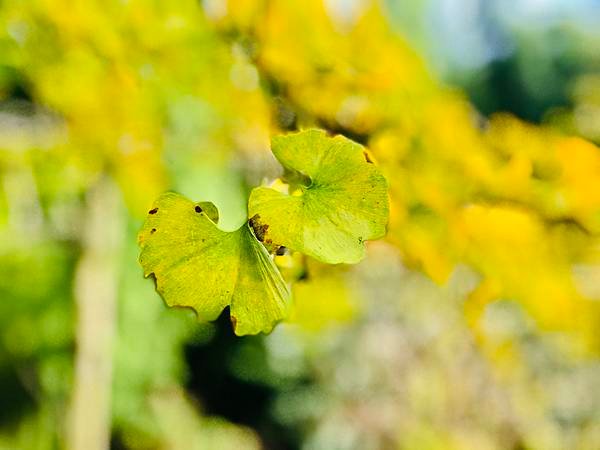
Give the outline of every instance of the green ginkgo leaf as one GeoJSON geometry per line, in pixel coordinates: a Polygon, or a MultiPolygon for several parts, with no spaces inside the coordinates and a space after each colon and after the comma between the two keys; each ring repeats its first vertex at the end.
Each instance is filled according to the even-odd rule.
{"type": "Polygon", "coordinates": [[[290,184],[290,192],[286,193],[267,187],[261,187],[253,189],[249,202],[250,217],[264,229],[263,240],[299,251],[327,263],[356,263],[365,256],[364,241],[380,238],[385,235],[389,212],[386,180],[375,165],[364,147],[342,136],[328,137],[323,130],[310,129],[297,133],[272,138],[272,151],[286,171],[286,179],[290,184]]]}
{"type": "Polygon", "coordinates": [[[169,192],[162,195],[155,201],[138,236],[138,242],[141,248],[140,261],[146,277],[154,274],[158,291],[169,306],[191,307],[197,312],[199,319],[208,321],[216,319],[226,306],[230,306],[230,314],[235,333],[241,335],[271,331],[275,323],[285,317],[288,311],[290,295],[286,284],[265,248],[256,238],[248,223],[232,233],[219,230],[211,218],[219,217],[215,206],[208,203],[195,203],[178,194],[169,192]]]}

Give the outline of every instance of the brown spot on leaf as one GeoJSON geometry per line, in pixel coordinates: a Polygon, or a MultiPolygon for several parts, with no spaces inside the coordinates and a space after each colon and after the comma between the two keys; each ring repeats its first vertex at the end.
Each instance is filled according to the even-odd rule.
{"type": "Polygon", "coordinates": [[[363,151],[363,154],[367,163],[373,164],[373,162],[369,155],[367,151],[363,151]]]}
{"type": "Polygon", "coordinates": [[[287,248],[285,246],[281,246],[277,248],[276,252],[275,252],[277,256],[282,256],[286,254],[287,248]]]}
{"type": "Polygon", "coordinates": [[[157,213],[158,212],[158,208],[154,208],[152,209],[151,209],[148,213],[152,215],[157,213]]]}
{"type": "Polygon", "coordinates": [[[196,213],[202,213],[202,211],[203,211],[201,207],[197,205],[194,209],[196,213]]]}
{"type": "Polygon", "coordinates": [[[150,232],[152,234],[154,234],[156,232],[156,228],[152,228],[150,232]]]}
{"type": "Polygon", "coordinates": [[[235,329],[237,324],[237,320],[235,316],[230,316],[230,318],[234,331],[235,329]]]}
{"type": "Polygon", "coordinates": [[[260,215],[256,214],[256,215],[249,219],[249,224],[252,228],[256,237],[260,242],[264,241],[266,233],[270,225],[260,223],[260,215]]]}

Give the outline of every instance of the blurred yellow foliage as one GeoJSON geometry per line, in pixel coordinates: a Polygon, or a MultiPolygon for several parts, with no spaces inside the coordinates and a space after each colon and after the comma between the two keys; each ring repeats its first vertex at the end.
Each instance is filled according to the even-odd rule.
{"type": "Polygon", "coordinates": [[[447,89],[431,77],[420,58],[391,30],[377,2],[365,2],[345,15],[335,14],[331,5],[315,0],[300,2],[286,0],[264,3],[244,0],[224,2],[221,9],[209,9],[207,18],[192,0],[166,3],[132,2],[80,2],[58,5],[54,2],[5,2],[1,19],[19,47],[12,62],[30,78],[37,101],[58,112],[66,120],[71,151],[63,155],[74,158],[94,173],[107,166],[121,182],[133,211],[142,212],[157,192],[170,186],[164,163],[165,130],[172,107],[181,96],[197,97],[205,104],[208,123],[196,145],[199,157],[226,166],[233,156],[245,158],[264,147],[273,123],[271,102],[283,97],[301,126],[317,124],[365,137],[390,183],[392,208],[388,239],[400,247],[408,262],[423,269],[437,282],[444,282],[459,262],[471,265],[495,288],[488,291],[488,301],[504,296],[524,303],[542,326],[584,330],[589,341],[598,318],[598,305],[576,292],[570,268],[582,254],[569,247],[576,233],[580,249],[600,228],[600,152],[594,144],[526,123],[508,115],[496,115],[487,123],[460,94],[447,89]],[[220,37],[237,33],[241,38],[231,43],[220,37]],[[260,83],[274,86],[260,90],[260,83]]]}
{"type": "MultiPolygon", "coordinates": [[[[387,239],[409,268],[420,270],[440,285],[447,285],[465,266],[476,275],[474,285],[460,298],[465,322],[481,347],[514,384],[515,414],[543,433],[527,442],[545,450],[559,431],[538,425],[553,412],[540,398],[545,398],[512,335],[499,339],[485,324],[490,309],[504,302],[521,306],[536,333],[557,337],[571,357],[597,355],[600,348],[600,148],[583,138],[599,139],[600,83],[597,74],[580,78],[575,89],[576,107],[562,127],[583,137],[568,136],[554,127],[529,124],[505,112],[483,118],[463,94],[434,79],[423,60],[390,25],[382,1],[333,2],[317,0],[226,0],[124,1],[4,0],[0,12],[0,45],[2,64],[22,75],[38,114],[52,117],[51,124],[31,129],[28,138],[1,129],[0,139],[0,227],[10,230],[10,244],[18,229],[23,240],[31,239],[36,222],[30,217],[61,217],[52,203],[53,195],[75,200],[106,173],[116,179],[135,225],[159,192],[173,188],[196,200],[214,200],[224,216],[245,217],[245,186],[275,176],[279,170],[267,149],[271,133],[313,126],[344,134],[368,146],[389,183],[390,215],[387,239]],[[18,189],[34,177],[34,189],[18,189]],[[335,8],[341,3],[353,4],[344,10],[335,8]],[[38,214],[18,215],[21,210],[38,214]],[[242,209],[233,213],[227,207],[242,209]]],[[[304,262],[288,257],[296,305],[293,319],[302,327],[316,331],[338,322],[348,322],[363,312],[353,300],[361,295],[347,283],[347,268],[308,264],[309,279],[299,279],[304,262]]],[[[480,436],[441,425],[437,431],[416,421],[403,438],[406,448],[499,448],[480,436]]],[[[183,405],[167,419],[177,422],[180,412],[190,409],[187,399],[177,392],[154,398],[154,407],[161,409],[173,400],[183,405]]],[[[63,239],[77,239],[63,222],[63,239]]],[[[0,99],[5,100],[10,89],[0,83],[0,99]]],[[[431,385],[415,390],[425,396],[431,385]]],[[[181,439],[169,432],[169,443],[181,439]]],[[[596,442],[593,429],[586,439],[596,442]]]]}

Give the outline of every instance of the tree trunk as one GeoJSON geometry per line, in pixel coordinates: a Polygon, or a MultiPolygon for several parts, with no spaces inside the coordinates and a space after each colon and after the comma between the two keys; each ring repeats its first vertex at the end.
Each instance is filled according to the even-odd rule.
{"type": "Polygon", "coordinates": [[[119,191],[111,180],[104,178],[96,183],[88,193],[82,240],[82,254],[76,271],[74,291],[77,312],[75,365],[73,391],[68,419],[67,446],[70,450],[108,450],[110,443],[111,417],[111,393],[113,361],[113,345],[116,317],[116,304],[118,292],[118,265],[123,229],[122,225],[123,215],[119,191]]]}

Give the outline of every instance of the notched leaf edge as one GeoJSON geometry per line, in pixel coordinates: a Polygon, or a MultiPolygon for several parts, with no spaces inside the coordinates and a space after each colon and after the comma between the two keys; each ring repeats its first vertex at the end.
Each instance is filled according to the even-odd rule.
{"type": "MultiPolygon", "coordinates": [[[[199,323],[213,322],[217,318],[206,318],[193,305],[169,304],[154,271],[147,271],[141,261],[144,248],[147,244],[147,240],[144,236],[143,231],[145,227],[145,222],[137,236],[138,244],[141,250],[138,258],[138,262],[142,268],[144,273],[144,278],[151,278],[154,284],[155,290],[159,295],[164,304],[169,308],[184,309],[193,311],[199,323]]],[[[241,232],[244,226],[249,228],[251,237],[267,251],[270,255],[275,253],[284,255],[285,247],[275,246],[272,252],[267,244],[271,243],[270,239],[266,240],[267,245],[263,242],[265,233],[269,226],[266,224],[259,224],[258,220],[261,217],[256,217],[253,222],[252,218],[247,220],[241,227],[231,233],[241,232]],[[257,229],[258,235],[262,238],[257,237],[257,229]]],[[[279,319],[272,321],[267,325],[251,333],[245,333],[242,335],[253,335],[261,333],[268,334],[272,332],[276,325],[286,319],[289,314],[289,307],[291,303],[291,292],[278,268],[275,264],[274,269],[281,278],[286,287],[286,300],[288,307],[284,316],[279,319]]],[[[194,205],[194,212],[206,216],[218,229],[217,224],[219,216],[218,209],[212,202],[196,202],[194,205]]],[[[233,292],[228,290],[226,292],[229,298],[228,302],[218,314],[222,314],[225,309],[229,310],[230,321],[235,334],[239,336],[243,334],[238,334],[238,319],[231,313],[231,309],[233,292]]],[[[148,215],[155,215],[159,211],[159,207],[154,207],[148,211],[148,215]]],[[[154,227],[150,229],[150,235],[155,234],[158,228],[154,227]]],[[[166,192],[172,194],[181,195],[174,192],[166,192]]],[[[158,202],[161,197],[154,202],[158,202]]]]}

